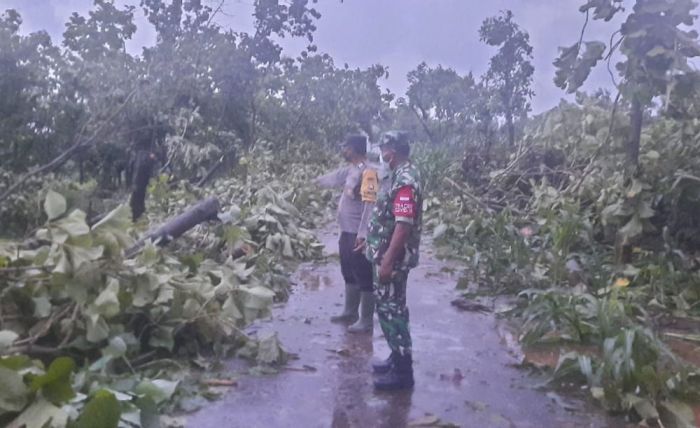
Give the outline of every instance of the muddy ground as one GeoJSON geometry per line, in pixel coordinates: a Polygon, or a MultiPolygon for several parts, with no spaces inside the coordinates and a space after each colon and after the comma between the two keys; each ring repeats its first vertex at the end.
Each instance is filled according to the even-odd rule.
{"type": "MultiPolygon", "coordinates": [[[[278,374],[258,376],[240,374],[238,384],[219,400],[187,418],[187,427],[394,427],[417,426],[503,427],[612,427],[625,426],[620,420],[610,418],[588,403],[535,387],[540,381],[518,366],[521,358],[507,343],[493,314],[458,310],[449,303],[459,294],[455,289],[457,275],[453,266],[434,257],[434,250],[428,241],[423,246],[421,265],[410,273],[408,297],[414,346],[415,389],[399,393],[378,393],[373,390],[370,362],[374,358],[385,358],[388,350],[376,320],[373,336],[346,334],[344,327],[329,323],[328,318],[341,310],[343,284],[337,261],[337,234],[330,229],[317,232],[330,256],[326,262],[301,265],[292,278],[295,285],[288,303],[275,307],[272,319],[255,324],[254,330],[277,330],[285,349],[298,357],[278,374]]],[[[238,361],[232,361],[229,368],[233,373],[244,373],[247,369],[238,361]]]]}

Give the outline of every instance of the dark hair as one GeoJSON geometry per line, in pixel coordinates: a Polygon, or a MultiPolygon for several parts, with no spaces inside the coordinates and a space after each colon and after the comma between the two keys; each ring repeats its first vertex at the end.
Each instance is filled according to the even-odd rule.
{"type": "Polygon", "coordinates": [[[401,131],[389,131],[382,136],[381,145],[386,145],[390,147],[395,150],[397,154],[405,156],[410,156],[410,150],[409,137],[407,132],[401,131]]]}
{"type": "Polygon", "coordinates": [[[363,135],[359,134],[353,134],[347,136],[343,142],[343,146],[347,146],[351,148],[356,154],[365,155],[367,151],[367,137],[363,135]]]}

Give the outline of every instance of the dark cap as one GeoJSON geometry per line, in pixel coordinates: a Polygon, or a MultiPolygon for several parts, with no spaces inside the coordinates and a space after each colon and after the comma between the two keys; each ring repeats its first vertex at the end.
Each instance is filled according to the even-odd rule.
{"type": "Polygon", "coordinates": [[[407,132],[403,131],[395,130],[391,130],[393,131],[388,131],[382,134],[379,145],[382,146],[386,145],[390,145],[396,148],[402,147],[403,148],[409,148],[409,137],[407,132]]]}
{"type": "Polygon", "coordinates": [[[340,145],[343,147],[347,146],[352,149],[355,153],[360,154],[366,154],[367,148],[367,137],[363,135],[359,134],[352,134],[347,136],[340,145]]]}

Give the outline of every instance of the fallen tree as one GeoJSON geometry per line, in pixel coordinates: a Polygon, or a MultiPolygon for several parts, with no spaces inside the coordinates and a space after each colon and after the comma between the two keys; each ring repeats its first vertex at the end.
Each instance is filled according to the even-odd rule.
{"type": "Polygon", "coordinates": [[[126,251],[127,258],[135,255],[142,249],[146,242],[150,241],[159,246],[163,246],[176,239],[197,225],[204,222],[218,220],[218,216],[220,205],[216,197],[211,197],[201,201],[176,217],[170,219],[160,226],[150,231],[142,238],[126,251]]]}

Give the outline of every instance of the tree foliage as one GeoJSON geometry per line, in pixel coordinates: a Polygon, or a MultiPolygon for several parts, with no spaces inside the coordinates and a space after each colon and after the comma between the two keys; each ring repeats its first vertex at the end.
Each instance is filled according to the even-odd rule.
{"type": "Polygon", "coordinates": [[[255,31],[251,34],[221,28],[213,18],[221,11],[196,0],[143,0],[140,5],[157,35],[157,43],[135,56],[124,49],[135,30],[133,6],[118,8],[113,2],[97,0],[88,15],[73,14],[67,22],[61,48],[53,46],[46,33],[20,36],[21,18],[12,10],[3,17],[3,51],[7,70],[0,78],[3,90],[19,92],[6,94],[8,115],[2,120],[7,124],[2,151],[14,156],[7,166],[14,172],[28,172],[13,183],[9,178],[0,200],[19,189],[30,177],[70,164],[81,182],[95,179],[102,190],[131,183],[135,162],[142,151],[151,153],[174,176],[199,180],[222,159],[232,160],[234,152],[249,150],[264,138],[284,147],[302,140],[336,140],[349,131],[361,130],[372,135],[392,95],[380,91],[378,81],[386,76],[386,68],[376,65],[365,70],[336,67],[328,55],[316,54],[313,44],[296,59],[281,57],[280,37],[300,37],[312,42],[316,19],[320,16],[307,0],[287,2],[260,0],[255,3],[255,31]],[[35,149],[44,143],[46,150],[35,149]]]}
{"type": "Polygon", "coordinates": [[[502,115],[506,123],[509,143],[511,147],[515,145],[515,121],[525,118],[531,108],[530,101],[535,92],[531,89],[534,68],[531,63],[533,50],[530,44],[528,33],[520,28],[514,21],[514,17],[512,11],[504,11],[499,16],[488,18],[484,21],[479,31],[480,39],[489,46],[498,47],[498,52],[491,58],[485,78],[496,95],[496,113],[502,115]]]}
{"type": "MultiPolygon", "coordinates": [[[[625,101],[629,103],[631,126],[629,135],[624,146],[628,164],[636,166],[639,158],[640,142],[645,110],[651,106],[654,98],[660,96],[667,99],[677,75],[691,72],[688,62],[689,58],[700,56],[700,46],[697,41],[698,33],[692,29],[696,16],[692,13],[698,4],[692,0],[669,1],[655,0],[637,0],[625,21],[613,35],[605,58],[610,59],[617,49],[625,58],[615,65],[620,79],[619,89],[625,101]]],[[[591,70],[603,56],[606,44],[600,41],[583,42],[583,32],[581,40],[572,46],[561,49],[560,57],[554,63],[558,69],[555,84],[573,93],[583,84],[591,70]]],[[[624,11],[621,1],[589,1],[579,9],[586,14],[586,24],[591,8],[594,12],[594,19],[610,20],[615,15],[624,11]]]]}
{"type": "Polygon", "coordinates": [[[421,63],[416,69],[408,73],[408,79],[409,87],[406,94],[410,106],[423,126],[425,132],[433,144],[448,144],[466,132],[468,126],[473,120],[473,110],[472,105],[476,99],[474,77],[470,74],[461,77],[454,70],[440,66],[433,68],[428,67],[426,63],[421,63]]]}
{"type": "Polygon", "coordinates": [[[52,98],[59,85],[53,73],[61,60],[60,51],[53,43],[45,31],[23,36],[20,32],[22,21],[18,13],[9,9],[0,16],[0,168],[18,172],[29,163],[40,163],[47,160],[54,148],[56,134],[54,128],[55,114],[58,109],[54,108],[52,98]]]}

